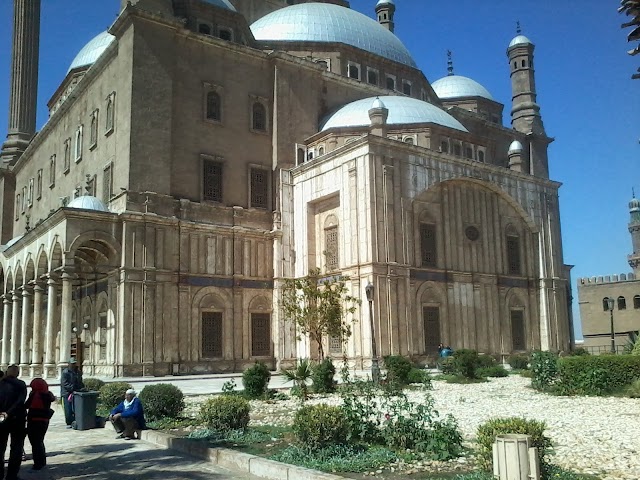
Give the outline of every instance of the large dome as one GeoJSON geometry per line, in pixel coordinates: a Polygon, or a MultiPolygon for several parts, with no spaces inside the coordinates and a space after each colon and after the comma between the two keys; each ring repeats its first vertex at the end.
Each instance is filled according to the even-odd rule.
{"type": "Polygon", "coordinates": [[[467,77],[456,75],[450,75],[433,82],[432,87],[440,99],[451,99],[467,97],[482,97],[490,100],[494,100],[486,88],[477,82],[467,77]]]}
{"type": "MultiPolygon", "coordinates": [[[[466,128],[452,116],[434,105],[411,97],[391,96],[378,97],[389,111],[386,125],[396,125],[430,123],[436,124],[462,131],[467,132],[466,128]]],[[[371,122],[368,112],[374,104],[375,98],[365,98],[346,105],[324,119],[320,129],[324,131],[332,128],[369,126],[371,122]]]]}
{"type": "Polygon", "coordinates": [[[228,9],[234,11],[236,11],[235,7],[233,6],[229,0],[204,0],[205,3],[208,3],[216,6],[221,8],[228,9]]]}
{"type": "Polygon", "coordinates": [[[70,66],[67,73],[74,69],[92,65],[102,54],[115,38],[114,36],[105,31],[99,34],[86,44],[75,57],[70,66]]]}
{"type": "Polygon", "coordinates": [[[271,13],[253,23],[251,29],[256,40],[261,41],[320,42],[343,43],[412,67],[416,67],[416,63],[407,49],[395,35],[372,19],[356,11],[333,4],[305,3],[284,8],[271,13]]]}

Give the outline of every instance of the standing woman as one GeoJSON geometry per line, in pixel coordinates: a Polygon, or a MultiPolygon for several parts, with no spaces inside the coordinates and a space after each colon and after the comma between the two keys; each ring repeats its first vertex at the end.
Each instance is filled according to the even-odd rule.
{"type": "Polygon", "coordinates": [[[55,396],[48,389],[48,385],[44,379],[40,378],[36,378],[31,381],[30,386],[32,390],[26,402],[26,406],[28,410],[27,417],[27,434],[32,447],[34,465],[32,470],[41,470],[46,464],[46,453],[44,439],[49,425],[49,421],[54,412],[51,408],[51,403],[55,401],[55,396]]]}

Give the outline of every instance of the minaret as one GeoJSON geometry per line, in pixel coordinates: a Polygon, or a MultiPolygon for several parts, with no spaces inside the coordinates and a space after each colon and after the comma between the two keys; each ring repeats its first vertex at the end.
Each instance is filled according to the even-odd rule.
{"type": "Polygon", "coordinates": [[[27,147],[35,133],[36,119],[38,72],[40,16],[41,4],[40,0],[14,0],[13,33],[11,83],[10,91],[8,131],[7,138],[2,147],[0,157],[4,165],[15,163],[27,147]]]}
{"type": "Polygon", "coordinates": [[[629,220],[628,229],[631,235],[633,252],[631,255],[628,255],[628,261],[638,280],[640,273],[640,200],[635,198],[635,192],[632,191],[633,197],[629,204],[630,222],[629,220]]]}
{"type": "Polygon", "coordinates": [[[394,32],[394,17],[396,6],[395,8],[394,0],[379,0],[376,5],[375,10],[377,15],[378,23],[380,24],[392,32],[394,32]]]}

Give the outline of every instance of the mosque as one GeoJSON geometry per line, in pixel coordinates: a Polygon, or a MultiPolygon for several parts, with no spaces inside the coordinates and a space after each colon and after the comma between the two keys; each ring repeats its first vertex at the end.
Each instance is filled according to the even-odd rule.
{"type": "Polygon", "coordinates": [[[9,127],[0,155],[0,257],[3,305],[0,365],[19,364],[23,375],[56,376],[71,354],[77,356],[86,376],[135,376],[240,371],[259,359],[277,369],[314,354],[312,345],[280,311],[283,279],[300,277],[317,267],[326,277],[345,276],[350,294],[362,300],[352,317],[352,337],[325,339],[328,354],[361,369],[371,365],[373,340],[379,355],[400,354],[424,364],[435,356],[439,342],[499,356],[536,349],[567,350],[572,345],[570,269],[563,261],[557,183],[549,178],[547,147],[554,140],[546,135],[536,97],[533,43],[520,33],[506,46],[505,79],[511,78],[510,127],[503,124],[503,106],[475,80],[452,73],[430,84],[394,31],[395,1],[372,0],[371,12],[355,12],[345,0],[122,0],[117,20],[80,50],[48,103],[49,121],[36,133],[40,0],[15,0],[9,127]],[[364,294],[369,283],[374,289],[371,303],[364,294]]]}

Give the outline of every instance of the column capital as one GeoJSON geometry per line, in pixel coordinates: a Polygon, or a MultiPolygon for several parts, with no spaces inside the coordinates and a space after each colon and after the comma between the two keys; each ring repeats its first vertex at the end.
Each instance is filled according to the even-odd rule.
{"type": "Polygon", "coordinates": [[[10,293],[12,292],[7,292],[2,296],[3,300],[3,303],[6,305],[11,303],[11,297],[10,293]]]}
{"type": "Polygon", "coordinates": [[[34,292],[43,292],[44,290],[44,286],[43,282],[39,281],[34,282],[33,288],[34,292]]]}
{"type": "Polygon", "coordinates": [[[16,288],[13,290],[12,291],[12,299],[14,302],[20,299],[21,295],[20,289],[16,288]]]}
{"type": "Polygon", "coordinates": [[[32,290],[32,286],[29,284],[25,284],[21,287],[22,291],[22,296],[25,297],[30,296],[33,294],[32,290]]]}

